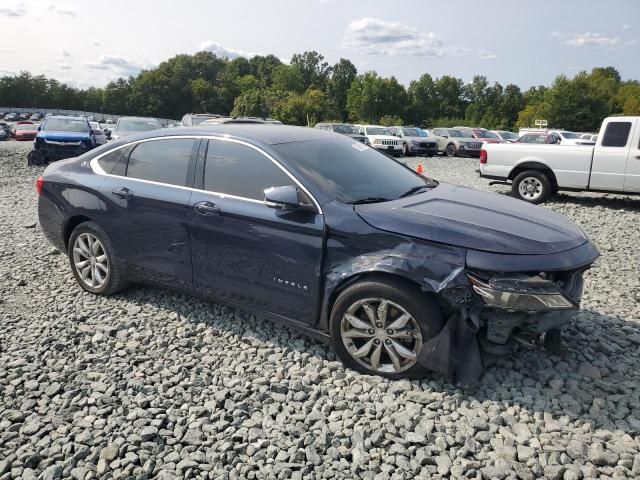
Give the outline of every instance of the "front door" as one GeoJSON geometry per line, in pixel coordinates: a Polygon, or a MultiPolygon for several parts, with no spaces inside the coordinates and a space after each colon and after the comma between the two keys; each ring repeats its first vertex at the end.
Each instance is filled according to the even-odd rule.
{"type": "Polygon", "coordinates": [[[635,120],[636,125],[635,128],[634,133],[631,139],[631,143],[628,154],[624,186],[624,192],[640,192],[640,121],[635,120]]]}
{"type": "Polygon", "coordinates": [[[321,283],[321,265],[324,236],[324,218],[318,213],[284,211],[268,207],[264,202],[264,189],[274,186],[295,185],[295,181],[279,166],[257,148],[236,141],[211,139],[208,143],[206,154],[196,173],[196,183],[202,190],[191,195],[190,206],[194,213],[190,225],[190,234],[193,264],[193,280],[196,290],[214,298],[257,310],[309,325],[316,319],[321,283]]]}
{"type": "Polygon", "coordinates": [[[595,149],[592,164],[589,189],[596,190],[621,191],[625,190],[625,176],[628,164],[629,148],[634,134],[635,120],[623,119],[611,119],[604,125],[600,140],[595,149]]]}
{"type": "Polygon", "coordinates": [[[107,204],[112,211],[103,216],[103,223],[113,239],[116,249],[126,262],[129,276],[184,289],[192,289],[192,279],[191,260],[186,219],[190,211],[189,207],[190,189],[184,187],[192,181],[196,150],[200,139],[184,138],[165,138],[142,141],[130,147],[125,147],[123,156],[117,161],[100,187],[102,194],[110,200],[107,204]]]}

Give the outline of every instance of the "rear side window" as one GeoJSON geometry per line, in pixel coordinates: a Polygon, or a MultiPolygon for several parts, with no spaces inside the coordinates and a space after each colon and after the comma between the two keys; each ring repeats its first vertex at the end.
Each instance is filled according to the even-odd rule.
{"type": "Polygon", "coordinates": [[[125,176],[133,178],[181,186],[185,185],[190,160],[194,146],[194,139],[164,139],[138,143],[130,154],[125,176]]]}
{"type": "Polygon", "coordinates": [[[626,146],[631,127],[631,122],[610,122],[607,126],[602,141],[602,146],[611,147],[622,147],[626,146]]]}
{"type": "Polygon", "coordinates": [[[98,159],[98,163],[105,173],[111,174],[115,166],[122,157],[127,149],[125,148],[117,148],[98,159]]]}
{"type": "Polygon", "coordinates": [[[269,159],[259,152],[247,146],[233,142],[210,140],[209,142],[204,171],[204,188],[208,191],[221,193],[258,200],[264,200],[264,190],[271,187],[290,185],[295,183],[287,174],[269,159]]]}

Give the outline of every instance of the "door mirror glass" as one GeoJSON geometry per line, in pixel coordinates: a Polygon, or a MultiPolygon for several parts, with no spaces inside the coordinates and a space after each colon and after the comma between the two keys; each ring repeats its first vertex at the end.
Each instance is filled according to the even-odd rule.
{"type": "Polygon", "coordinates": [[[264,195],[265,203],[268,207],[284,210],[315,211],[314,207],[311,203],[307,203],[300,200],[300,196],[297,187],[292,185],[271,187],[264,190],[264,195]]]}

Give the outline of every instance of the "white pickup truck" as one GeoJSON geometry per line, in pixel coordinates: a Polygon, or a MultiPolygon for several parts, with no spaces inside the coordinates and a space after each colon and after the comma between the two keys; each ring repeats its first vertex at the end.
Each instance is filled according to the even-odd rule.
{"type": "Polygon", "coordinates": [[[492,180],[496,183],[511,184],[514,196],[528,202],[538,204],[543,202],[559,190],[588,191],[618,193],[640,194],[640,117],[607,117],[603,122],[595,146],[581,145],[533,144],[521,143],[485,144],[481,152],[480,161],[480,176],[492,180]]]}

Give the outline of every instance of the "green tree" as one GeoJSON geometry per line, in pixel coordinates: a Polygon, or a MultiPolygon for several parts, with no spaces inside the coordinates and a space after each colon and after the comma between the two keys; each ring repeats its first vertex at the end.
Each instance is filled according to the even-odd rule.
{"type": "Polygon", "coordinates": [[[331,68],[328,63],[324,60],[324,56],[315,51],[307,51],[301,54],[293,54],[290,65],[298,69],[302,75],[304,90],[311,87],[324,89],[331,73],[331,68]]]}
{"type": "Polygon", "coordinates": [[[409,105],[409,117],[412,123],[426,127],[431,125],[435,119],[440,116],[438,109],[439,105],[438,98],[438,94],[434,80],[429,74],[424,74],[417,80],[411,81],[408,89],[409,105]]]}
{"type": "Polygon", "coordinates": [[[329,99],[334,105],[340,117],[341,121],[346,121],[348,117],[347,104],[347,93],[353,81],[357,75],[357,70],[351,61],[341,58],[332,68],[331,77],[327,84],[327,94],[329,99]]]}
{"type": "Polygon", "coordinates": [[[400,117],[393,115],[383,115],[380,119],[378,123],[381,125],[386,126],[399,126],[403,125],[403,121],[400,117]]]}
{"type": "Polygon", "coordinates": [[[283,64],[275,68],[272,75],[272,88],[276,90],[296,92],[297,93],[301,93],[305,91],[304,80],[299,69],[293,66],[283,64]]]}

